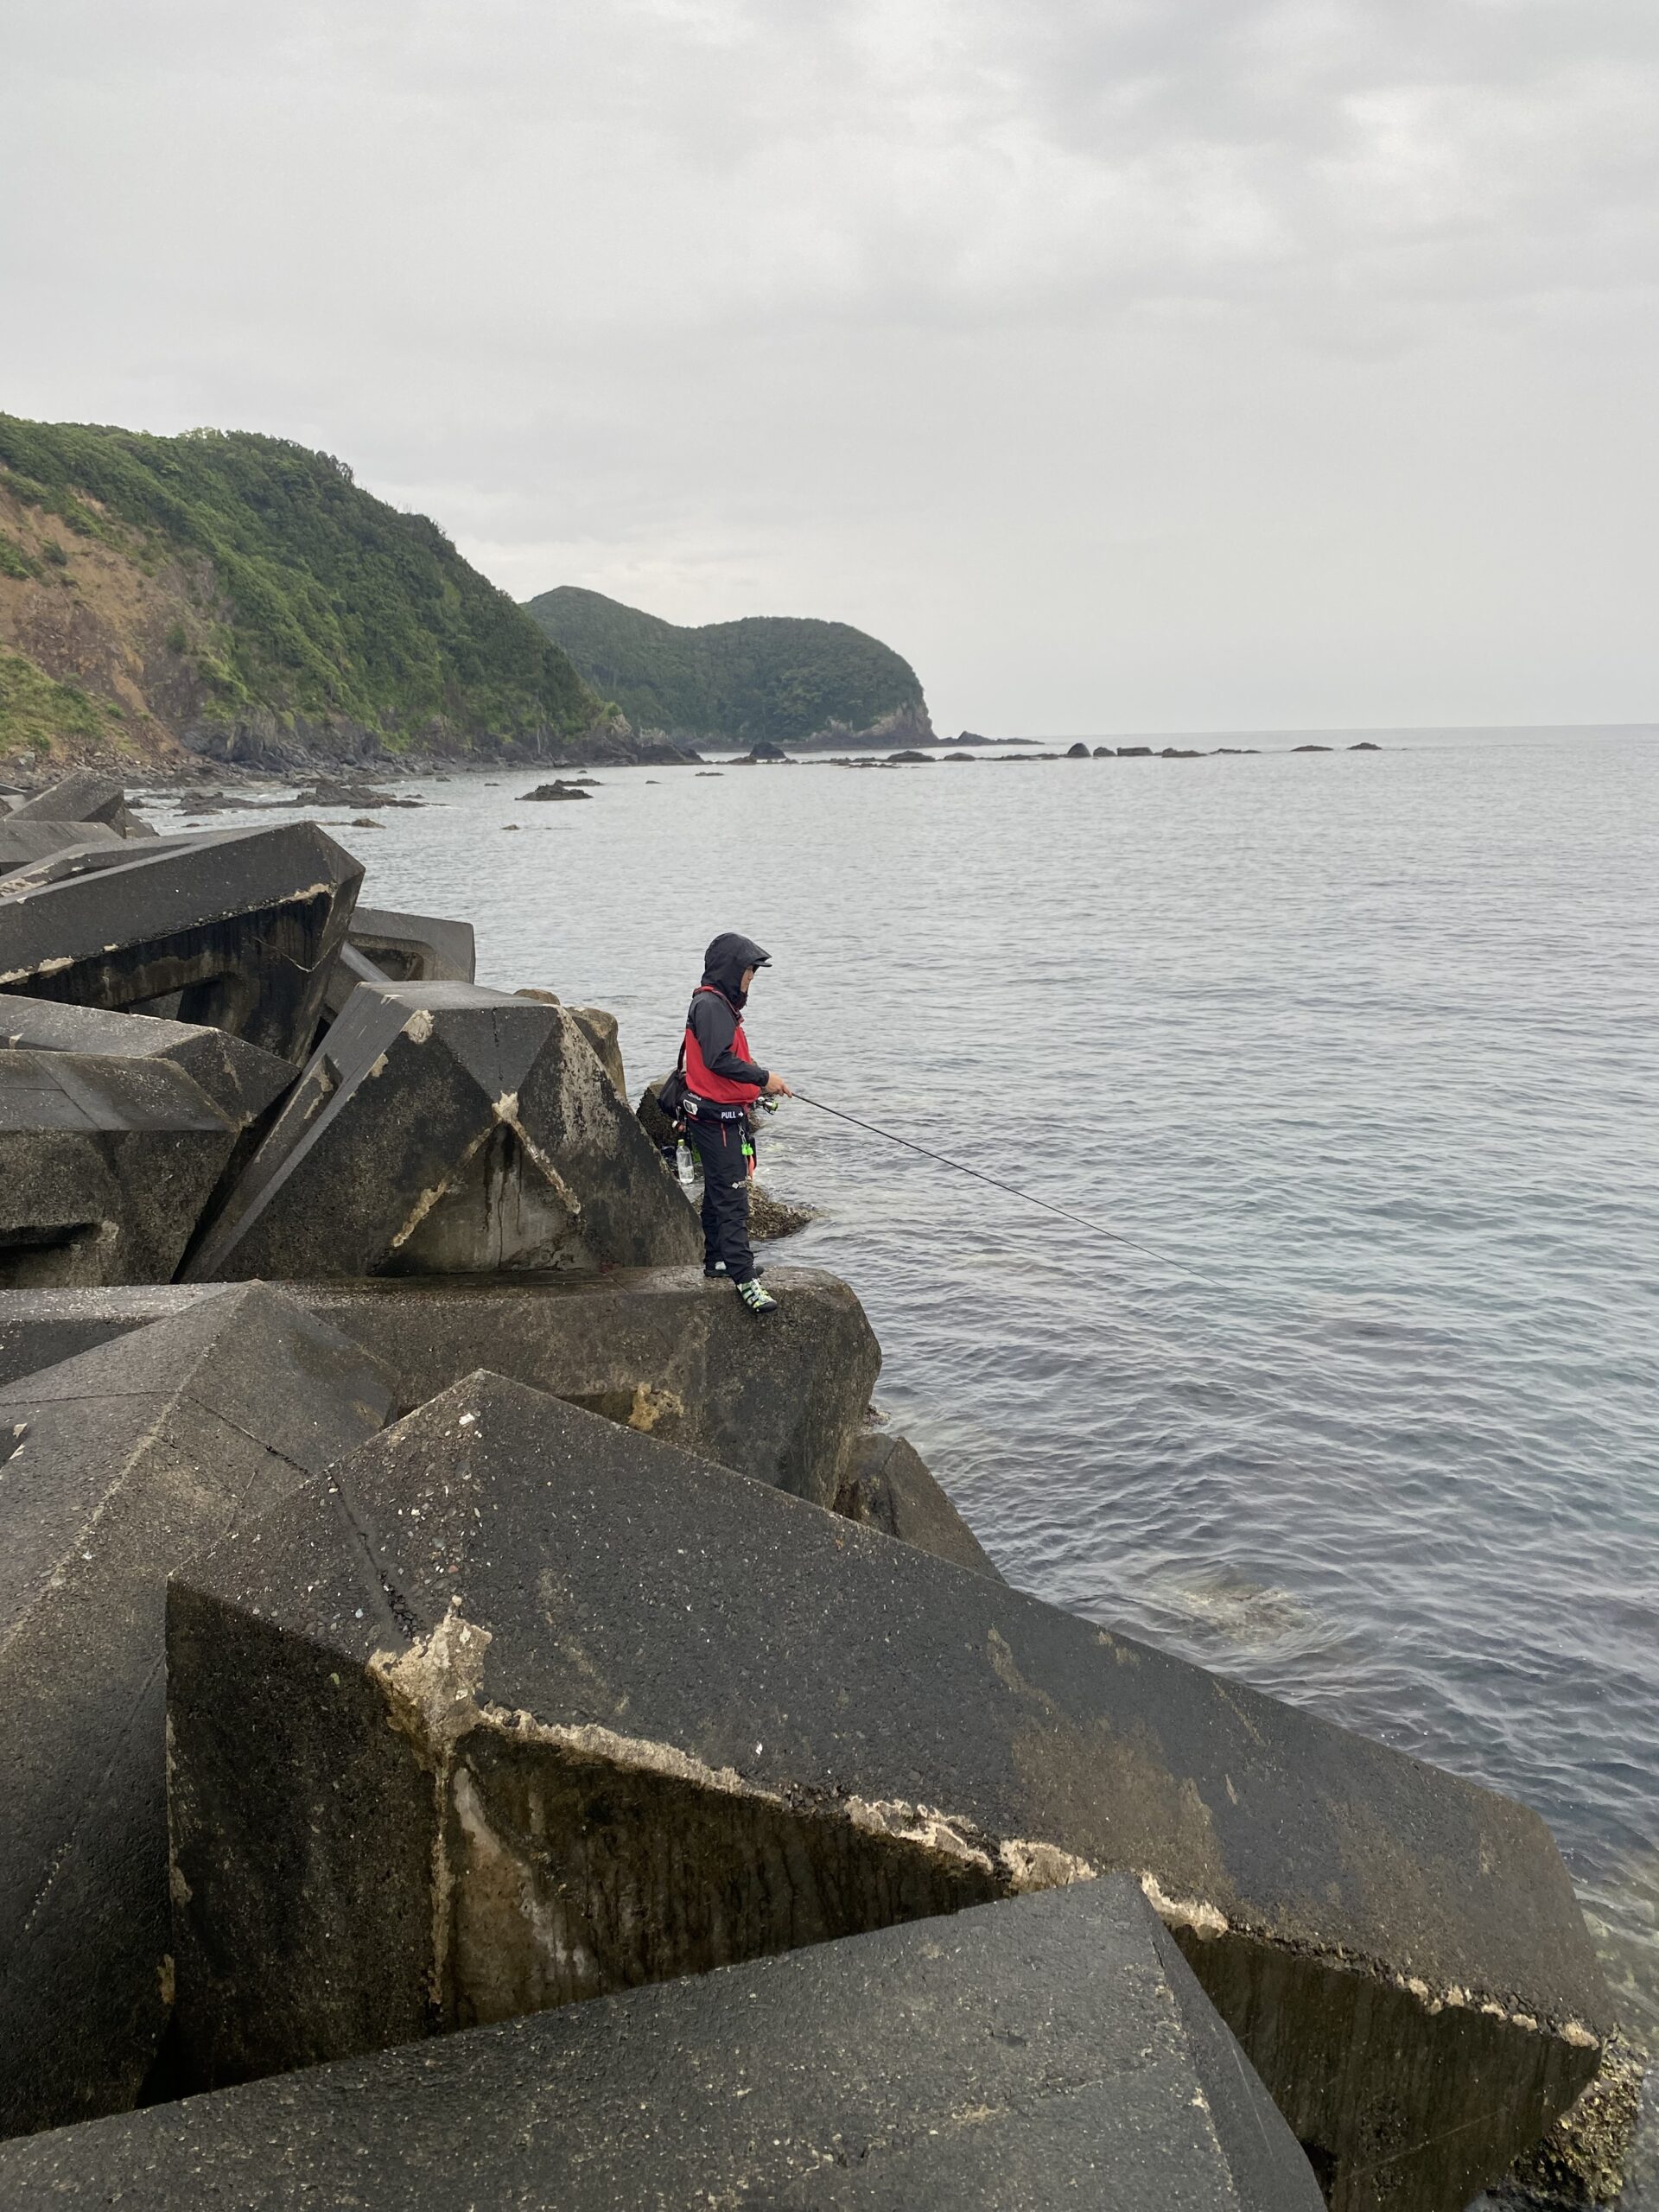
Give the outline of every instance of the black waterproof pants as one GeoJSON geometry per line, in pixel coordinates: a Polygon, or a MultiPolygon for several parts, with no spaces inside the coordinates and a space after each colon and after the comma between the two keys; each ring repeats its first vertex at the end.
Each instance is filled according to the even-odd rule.
{"type": "Polygon", "coordinates": [[[687,1133],[701,1160],[703,1181],[702,1211],[706,1265],[723,1261],[729,1280],[737,1284],[753,1277],[755,1264],[749,1240],[749,1180],[743,1150],[744,1126],[741,1121],[715,1122],[687,1117],[687,1133]]]}

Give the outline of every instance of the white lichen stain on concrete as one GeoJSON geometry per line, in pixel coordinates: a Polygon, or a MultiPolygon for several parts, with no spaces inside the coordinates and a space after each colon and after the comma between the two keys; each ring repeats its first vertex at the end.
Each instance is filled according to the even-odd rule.
{"type": "MultiPolygon", "coordinates": [[[[492,1130],[486,1128],[478,1133],[454,1163],[448,1174],[420,1192],[403,1225],[390,1239],[390,1249],[396,1250],[411,1236],[431,1211],[447,1194],[474,1154],[487,1141],[492,1130]]],[[[385,1064],[384,1058],[370,1073],[373,1074],[385,1064]]]]}
{"type": "Polygon", "coordinates": [[[895,1800],[868,1801],[851,1796],[843,1802],[843,1813],[853,1827],[864,1833],[918,1845],[941,1856],[990,1874],[995,1866],[988,1852],[971,1842],[963,1830],[970,1824],[958,1824],[938,1809],[895,1800]]]}
{"type": "Polygon", "coordinates": [[[1097,1878],[1100,1870],[1090,1861],[1040,1840],[1007,1840],[998,1847],[997,1856],[1014,1894],[1030,1893],[1097,1878]]]}
{"type": "Polygon", "coordinates": [[[493,1110],[496,1122],[510,1129],[529,1159],[536,1165],[574,1220],[580,1218],[583,1210],[580,1198],[559,1172],[550,1157],[531,1137],[519,1117],[518,1094],[505,1094],[495,1102],[493,1110]]]}
{"type": "MultiPolygon", "coordinates": [[[[454,1762],[454,1746],[474,1729],[487,1728],[563,1753],[790,1811],[802,1809],[781,1792],[765,1788],[729,1766],[716,1768],[671,1745],[623,1734],[598,1724],[554,1724],[480,1700],[490,1631],[467,1622],[457,1608],[432,1631],[401,1652],[377,1651],[368,1665],[388,1694],[390,1724],[410,1738],[433,1772],[440,1798],[435,1841],[433,1995],[441,2002],[450,1941],[454,1878],[443,1840],[445,1802],[453,1802],[466,1837],[486,1861],[508,1853],[490,1829],[470,1775],[454,1762]]],[[[974,1821],[921,1804],[851,1796],[835,1802],[834,1811],[862,1834],[910,1845],[957,1865],[1002,1877],[1013,1895],[1098,1878],[1099,1866],[1038,1839],[986,1840],[974,1821]]],[[[1325,1966],[1370,1974],[1409,1994],[1430,2016],[1454,2006],[1476,2010],[1526,2032],[1552,2033],[1573,2048],[1599,2049],[1602,2039],[1577,2020],[1555,2027],[1455,1984],[1437,1993],[1420,1977],[1388,1973],[1338,1953],[1321,1955],[1325,1966]]],[[[1143,1893],[1165,1924],[1210,1942],[1234,1932],[1278,1947],[1267,1931],[1239,1928],[1207,1899],[1172,1897],[1150,1869],[1138,1874],[1143,1893]]],[[[548,1956],[564,1974],[582,1971],[593,1963],[571,1948],[564,1923],[537,1928],[548,1956]]]]}
{"type": "Polygon", "coordinates": [[[1214,1905],[1201,1900],[1172,1898],[1163,1890],[1154,1873],[1144,1870],[1140,1876],[1141,1885],[1149,1904],[1168,1927],[1185,1927],[1205,1941],[1230,1933],[1230,1923],[1214,1905]]]}
{"type": "Polygon", "coordinates": [[[65,956],[50,958],[27,967],[0,974],[0,985],[10,984],[32,976],[45,976],[68,969],[76,964],[73,957],[65,956]]]}
{"type": "MultiPolygon", "coordinates": [[[[1599,2049],[1601,2038],[1575,2019],[1556,2026],[1454,1984],[1438,1993],[1421,1977],[1396,1973],[1333,1951],[1316,1953],[1322,1965],[1342,1971],[1363,1973],[1411,1996],[1430,2018],[1451,2008],[1476,2011],[1524,2032],[1550,2034],[1573,2048],[1599,2049]]],[[[1270,1932],[1234,1926],[1224,1913],[1207,1901],[1169,1897],[1153,1872],[1144,1870],[1138,1878],[1148,1902],[1171,1930],[1185,1928],[1205,1942],[1235,1932],[1251,1941],[1281,1948],[1270,1932]]]]}

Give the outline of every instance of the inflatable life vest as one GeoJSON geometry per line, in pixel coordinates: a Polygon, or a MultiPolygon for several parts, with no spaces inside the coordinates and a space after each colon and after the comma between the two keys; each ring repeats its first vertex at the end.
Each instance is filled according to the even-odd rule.
{"type": "MultiPolygon", "coordinates": [[[[760,1086],[719,1076],[709,1069],[692,1028],[688,1025],[685,1033],[683,1057],[683,1079],[686,1090],[695,1096],[715,1104],[734,1107],[751,1105],[760,1095],[760,1086]]],[[[745,1060],[753,1058],[740,1017],[735,1025],[731,1050],[745,1060]]],[[[698,993],[707,991],[729,1007],[730,1002],[713,986],[701,985],[698,993]]]]}

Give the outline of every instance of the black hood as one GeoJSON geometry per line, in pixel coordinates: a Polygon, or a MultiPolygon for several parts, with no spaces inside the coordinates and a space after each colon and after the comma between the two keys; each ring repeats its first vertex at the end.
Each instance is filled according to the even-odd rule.
{"type": "Polygon", "coordinates": [[[770,957],[756,942],[737,932],[726,932],[716,937],[705,950],[702,982],[718,989],[735,1007],[741,1009],[747,998],[741,982],[745,969],[768,964],[770,957]]]}

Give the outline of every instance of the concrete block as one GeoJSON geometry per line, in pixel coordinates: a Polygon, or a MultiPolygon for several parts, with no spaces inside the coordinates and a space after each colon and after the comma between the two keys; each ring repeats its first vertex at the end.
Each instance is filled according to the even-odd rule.
{"type": "Polygon", "coordinates": [[[0,880],[0,991],[117,1010],[179,995],[168,1010],[185,1022],[221,1027],[291,1063],[303,1059],[321,1016],[329,969],[345,936],[362,868],[313,823],[239,828],[79,849],[0,880]]]}
{"type": "Polygon", "coordinates": [[[1304,2145],[1338,2212],[1453,2212],[1538,2139],[1593,2074],[1611,2007],[1564,1868],[1537,1816],[1504,1799],[993,1582],[493,1377],[472,1378],[360,1452],[174,1580],[168,1624],[181,2037],[200,2078],[220,2082],[718,1966],[1112,1871],[1135,1874],[1304,2145]]]}
{"type": "MultiPolygon", "coordinates": [[[[857,1299],[844,1282],[817,1272],[776,1268],[766,1276],[780,1307],[760,1330],[726,1286],[705,1281],[698,1270],[625,1271],[559,1282],[440,1278],[285,1285],[314,1313],[388,1364],[400,1410],[414,1408],[483,1366],[823,1506],[832,1505],[880,1368],[880,1352],[857,1299]]],[[[0,1380],[32,1370],[219,1294],[221,1286],[158,1286],[144,1290],[0,1292],[0,1380]]]]}
{"type": "Polygon", "coordinates": [[[304,1278],[476,1274],[504,1270],[570,1272],[688,1262],[701,1254],[701,1236],[677,1187],[604,1077],[587,1042],[567,1012],[467,984],[360,985],[317,1052],[191,1262],[192,1277],[304,1278]]]}
{"type": "MultiPolygon", "coordinates": [[[[620,1045],[618,1018],[607,1010],[597,1007],[572,1006],[567,1009],[589,1042],[616,1090],[626,1101],[626,1079],[620,1045]]],[[[553,1007],[563,1003],[556,993],[537,987],[522,987],[513,995],[553,1007]]]]}
{"type": "Polygon", "coordinates": [[[174,1274],[235,1147],[237,1131],[186,1073],[166,1061],[99,1057],[74,1052],[0,1051],[0,1281],[16,1287],[111,1284],[168,1279],[174,1274]]]}
{"type": "Polygon", "coordinates": [[[296,1078],[293,1065],[219,1028],[49,1001],[0,995],[0,1048],[168,1061],[191,1078],[235,1128],[241,1132],[259,1121],[296,1078]]]}
{"type": "Polygon", "coordinates": [[[359,907],[354,910],[346,943],[337,959],[325,1001],[329,1019],[336,1019],[358,982],[458,981],[471,983],[475,975],[474,934],[471,924],[456,920],[359,907]]]}
{"type": "Polygon", "coordinates": [[[865,1432],[856,1441],[834,1502],[834,1511],[856,1522],[917,1547],[967,1570],[1001,1579],[999,1572],[912,1444],[888,1431],[865,1432]]]}
{"type": "Polygon", "coordinates": [[[171,2208],[188,2177],[191,2200],[259,2211],[348,2201],[365,2212],[474,2205],[701,2212],[710,2204],[1024,2212],[1321,2212],[1319,2188],[1294,2137],[1131,1879],[1109,1878],[868,1934],[410,2048],[314,2069],[0,2148],[0,2194],[16,2206],[171,2208]]]}
{"type": "Polygon", "coordinates": [[[93,771],[77,771],[16,807],[10,820],[16,823],[45,822],[103,826],[121,838],[154,836],[156,831],[129,808],[124,787],[117,780],[93,771]]]}
{"type": "Polygon", "coordinates": [[[103,824],[12,817],[0,822],[0,878],[59,855],[99,846],[120,846],[124,842],[118,831],[103,824]]]}
{"type": "Polygon", "coordinates": [[[338,1019],[355,988],[362,982],[385,983],[392,979],[369,957],[348,940],[340,947],[333,963],[324,996],[324,1014],[329,1025],[338,1019]]]}
{"type": "Polygon", "coordinates": [[[165,1803],[162,1637],[166,1577],[184,1558],[365,1439],[381,1423],[390,1402],[388,1381],[373,1360],[265,1286],[245,1286],[0,1390],[0,1507],[7,1537],[0,1555],[0,1706],[3,1706],[5,1829],[0,1859],[0,2133],[19,2133],[130,2107],[141,2090],[168,2019],[172,1983],[165,1803]]]}
{"type": "Polygon", "coordinates": [[[134,1286],[66,1288],[0,1288],[0,1388],[158,1320],[193,1309],[207,1297],[228,1291],[232,1286],[201,1287],[149,1283],[134,1286]]]}
{"type": "Polygon", "coordinates": [[[358,906],[349,929],[349,941],[392,982],[475,982],[475,933],[471,924],[461,920],[358,906]]]}

